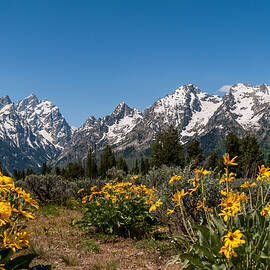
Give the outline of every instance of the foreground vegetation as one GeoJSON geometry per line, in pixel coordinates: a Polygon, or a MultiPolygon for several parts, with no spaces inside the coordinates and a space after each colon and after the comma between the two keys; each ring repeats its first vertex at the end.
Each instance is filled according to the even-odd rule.
{"type": "Polygon", "coordinates": [[[117,161],[110,147],[106,147],[102,155],[99,168],[97,168],[93,151],[89,153],[86,168],[72,162],[60,171],[51,173],[51,168],[43,166],[43,173],[38,175],[31,172],[23,177],[17,177],[15,184],[12,179],[1,174],[0,226],[1,232],[0,269],[50,269],[54,266],[62,268],[85,269],[132,269],[142,267],[153,269],[161,269],[166,266],[189,269],[241,269],[245,270],[269,269],[270,261],[270,226],[269,221],[270,209],[270,169],[265,166],[265,162],[256,140],[248,135],[240,139],[232,134],[228,135],[225,144],[230,153],[238,153],[242,156],[231,158],[227,152],[221,159],[212,154],[205,162],[198,141],[191,142],[184,153],[176,131],[172,128],[159,134],[153,148],[150,163],[142,158],[140,171],[137,160],[134,167],[130,172],[124,159],[120,157],[117,161]],[[34,233],[30,237],[26,227],[34,233]],[[37,219],[33,220],[35,215],[33,210],[37,211],[37,219]],[[142,260],[143,265],[138,262],[138,258],[142,260]],[[50,265],[41,265],[49,261],[50,265]]]}

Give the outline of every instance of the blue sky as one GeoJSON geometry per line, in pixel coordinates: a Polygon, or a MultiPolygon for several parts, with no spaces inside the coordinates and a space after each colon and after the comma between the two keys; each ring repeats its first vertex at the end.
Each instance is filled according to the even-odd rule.
{"type": "Polygon", "coordinates": [[[179,0],[175,1],[143,0],[112,0],[108,1],[98,0],[94,1],[88,0],[23,0],[0,0],[0,96],[7,94],[16,102],[33,92],[41,99],[47,98],[56,104],[71,125],[79,126],[91,115],[98,117],[110,114],[121,101],[125,101],[128,105],[142,109],[152,104],[158,98],[170,93],[179,86],[188,83],[195,83],[201,90],[216,94],[222,86],[242,82],[254,84],[270,83],[270,29],[269,24],[270,1],[211,0],[179,0]]]}

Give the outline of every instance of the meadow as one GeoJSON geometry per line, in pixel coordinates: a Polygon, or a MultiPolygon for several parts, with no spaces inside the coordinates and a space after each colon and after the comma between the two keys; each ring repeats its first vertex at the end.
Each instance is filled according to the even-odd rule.
{"type": "Polygon", "coordinates": [[[74,179],[70,181],[54,175],[29,175],[22,181],[15,182],[9,177],[1,175],[1,252],[0,269],[83,269],[251,269],[269,269],[270,245],[269,207],[270,193],[270,169],[260,165],[255,179],[239,179],[234,171],[237,166],[237,157],[230,158],[228,154],[223,154],[224,169],[222,174],[191,166],[185,168],[161,166],[150,170],[146,175],[121,175],[112,179],[74,179]]]}

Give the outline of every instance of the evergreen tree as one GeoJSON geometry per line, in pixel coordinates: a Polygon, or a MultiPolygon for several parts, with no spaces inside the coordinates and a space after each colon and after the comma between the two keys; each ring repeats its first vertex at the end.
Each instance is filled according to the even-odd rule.
{"type": "Polygon", "coordinates": [[[26,172],[26,176],[35,174],[36,173],[32,170],[34,169],[27,169],[26,172]]]}
{"type": "Polygon", "coordinates": [[[156,138],[155,141],[152,146],[151,157],[151,162],[153,166],[155,166],[159,167],[164,164],[164,165],[171,166],[179,166],[183,167],[184,165],[184,151],[183,147],[180,142],[179,136],[177,131],[173,126],[169,126],[168,130],[163,130],[159,133],[158,133],[156,138]]]}
{"type": "Polygon", "coordinates": [[[48,166],[46,162],[45,161],[42,165],[41,172],[42,175],[50,174],[52,169],[52,167],[48,166]]]}
{"type": "Polygon", "coordinates": [[[121,156],[117,159],[116,164],[117,169],[123,170],[125,173],[128,173],[128,166],[125,160],[122,156],[121,156]]]}
{"type": "Polygon", "coordinates": [[[235,134],[231,132],[226,136],[225,143],[225,152],[229,154],[231,158],[235,157],[236,156],[240,157],[241,153],[240,147],[241,141],[235,134]]]}
{"type": "Polygon", "coordinates": [[[92,179],[96,178],[98,174],[96,160],[96,154],[94,150],[90,148],[88,152],[86,163],[85,170],[85,175],[91,179],[92,179]]]}
{"type": "Polygon", "coordinates": [[[256,175],[258,166],[263,164],[264,162],[264,156],[261,150],[260,151],[260,146],[255,136],[251,136],[248,132],[241,140],[240,148],[240,152],[241,154],[239,160],[239,164],[241,168],[242,174],[241,176],[245,178],[251,177],[255,177],[256,175]]]}
{"type": "Polygon", "coordinates": [[[148,158],[144,159],[142,156],[140,164],[140,171],[143,175],[147,174],[150,168],[150,166],[148,158]]]}
{"type": "Polygon", "coordinates": [[[145,174],[147,174],[150,169],[150,165],[149,160],[147,157],[144,162],[145,164],[145,174]]]}
{"type": "Polygon", "coordinates": [[[204,156],[198,140],[192,140],[191,142],[187,144],[186,149],[186,164],[190,164],[192,161],[192,165],[195,167],[201,166],[203,161],[204,161],[205,157],[204,156]]]}
{"type": "Polygon", "coordinates": [[[110,146],[108,144],[104,149],[102,153],[101,153],[99,169],[99,175],[100,175],[105,178],[107,170],[115,166],[116,165],[115,156],[110,146]]]}
{"type": "Polygon", "coordinates": [[[57,166],[55,169],[55,173],[57,176],[61,175],[61,169],[57,166]]]}
{"type": "Polygon", "coordinates": [[[84,176],[84,169],[82,165],[80,163],[76,162],[69,162],[64,171],[63,176],[67,179],[77,179],[84,176]]]}
{"type": "Polygon", "coordinates": [[[139,168],[138,161],[136,158],[135,163],[135,165],[133,167],[131,171],[132,174],[135,175],[139,174],[140,169],[139,168]]]}
{"type": "Polygon", "coordinates": [[[210,156],[208,158],[206,167],[211,170],[213,170],[218,167],[218,156],[216,152],[214,151],[213,150],[210,154],[210,156]]]}
{"type": "Polygon", "coordinates": [[[17,169],[14,169],[13,171],[12,178],[16,180],[19,180],[19,173],[17,169]]]}
{"type": "Polygon", "coordinates": [[[141,157],[140,166],[140,170],[141,174],[145,175],[146,174],[145,171],[145,162],[143,157],[141,157]]]}
{"type": "Polygon", "coordinates": [[[270,167],[270,152],[267,157],[266,166],[266,167],[270,167]]]}
{"type": "Polygon", "coordinates": [[[25,178],[25,173],[24,168],[20,173],[20,178],[18,178],[24,180],[25,178]]]}

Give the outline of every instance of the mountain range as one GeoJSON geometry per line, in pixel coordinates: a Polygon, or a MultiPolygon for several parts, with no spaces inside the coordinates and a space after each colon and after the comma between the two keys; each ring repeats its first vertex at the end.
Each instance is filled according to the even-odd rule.
{"type": "Polygon", "coordinates": [[[41,101],[33,94],[20,101],[16,104],[12,102],[8,96],[0,97],[0,149],[3,154],[1,160],[4,168],[10,172],[15,169],[31,168],[37,170],[45,162],[60,166],[72,161],[80,161],[84,160],[90,147],[96,146],[97,152],[101,151],[105,145],[110,144],[115,152],[122,155],[126,158],[133,158],[140,155],[149,155],[151,146],[157,133],[171,124],[178,130],[181,142],[185,144],[193,139],[199,139],[206,154],[212,150],[223,151],[222,142],[227,133],[231,131],[242,137],[247,131],[255,134],[266,152],[270,151],[270,86],[265,84],[258,86],[239,83],[232,86],[222,98],[216,95],[210,95],[200,90],[197,86],[190,84],[179,87],[171,94],[159,99],[151,106],[147,108],[142,112],[135,108],[130,108],[126,103],[122,102],[117,106],[111,115],[96,119],[94,116],[90,116],[80,128],[74,129],[67,123],[57,107],[48,100],[41,101]]]}

